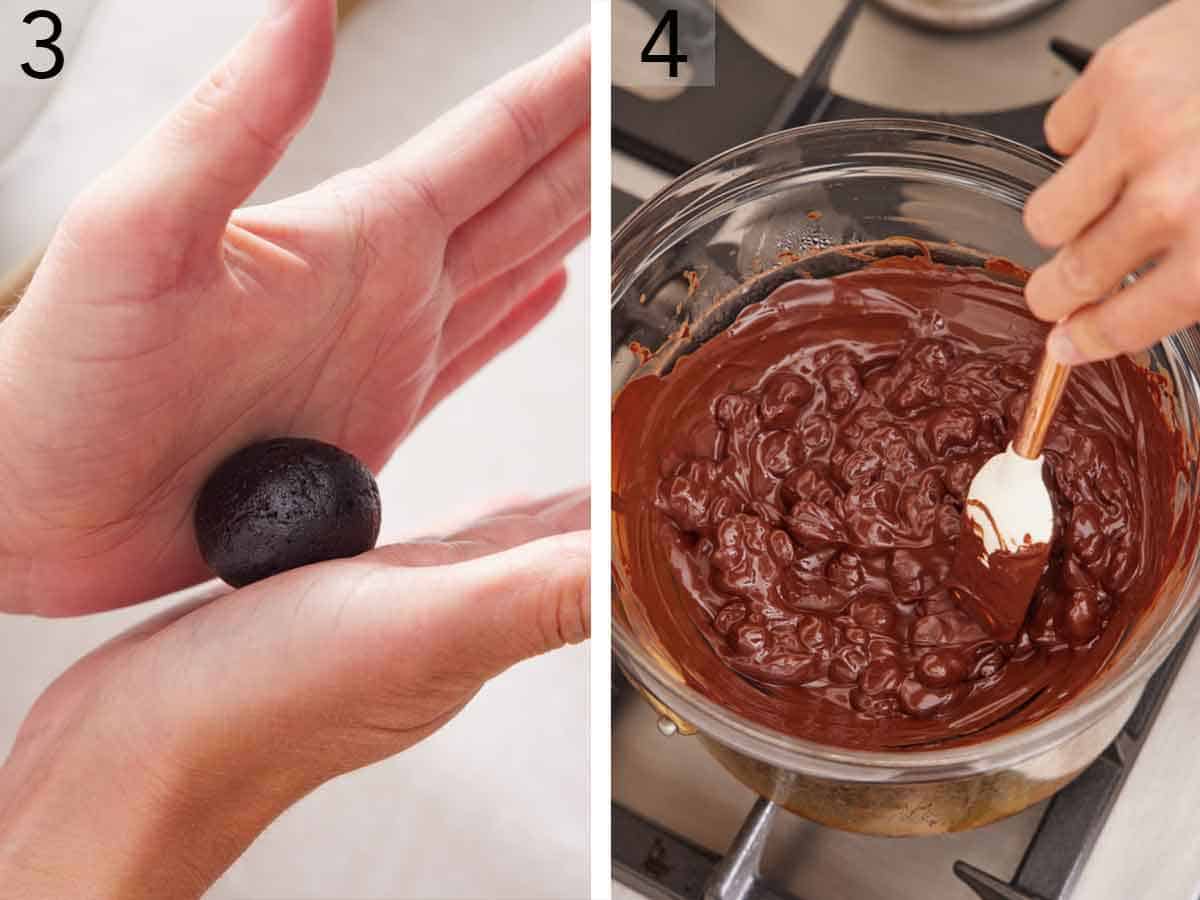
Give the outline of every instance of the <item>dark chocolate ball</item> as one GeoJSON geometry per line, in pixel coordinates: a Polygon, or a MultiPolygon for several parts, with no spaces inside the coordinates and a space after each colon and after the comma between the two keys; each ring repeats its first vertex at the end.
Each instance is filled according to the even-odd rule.
{"type": "Polygon", "coordinates": [[[195,514],[195,528],[200,551],[207,564],[225,581],[237,588],[294,568],[327,560],[355,556],[374,547],[379,532],[381,516],[380,494],[372,473],[354,456],[330,444],[304,438],[278,438],[248,446],[229,457],[212,473],[199,494],[195,514]]]}

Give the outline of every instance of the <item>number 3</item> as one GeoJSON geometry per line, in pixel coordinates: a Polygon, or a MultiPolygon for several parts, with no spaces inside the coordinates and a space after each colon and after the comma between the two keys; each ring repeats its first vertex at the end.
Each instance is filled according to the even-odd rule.
{"type": "Polygon", "coordinates": [[[55,77],[63,70],[65,62],[64,54],[55,42],[62,36],[62,22],[58,15],[51,11],[45,10],[36,10],[27,14],[23,19],[24,24],[31,24],[40,19],[46,19],[51,23],[52,33],[47,37],[36,41],[36,46],[50,51],[54,58],[53,63],[49,69],[43,70],[34,69],[27,61],[20,66],[27,76],[37,79],[49,79],[55,77]]]}

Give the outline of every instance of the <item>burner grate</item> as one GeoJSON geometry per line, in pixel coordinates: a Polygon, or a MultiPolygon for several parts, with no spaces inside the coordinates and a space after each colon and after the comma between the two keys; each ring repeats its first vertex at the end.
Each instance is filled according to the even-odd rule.
{"type": "Polygon", "coordinates": [[[966,862],[955,862],[955,873],[984,900],[1060,900],[1067,897],[1145,741],[1149,727],[1157,713],[1200,626],[1198,619],[1150,680],[1141,698],[1122,731],[1105,752],[1078,778],[1057,794],[1049,806],[1009,886],[966,862]],[[998,885],[1016,893],[996,893],[998,885]]]}
{"type": "MultiPolygon", "coordinates": [[[[870,105],[838,95],[829,86],[832,70],[857,18],[865,5],[865,0],[851,0],[830,29],[815,53],[810,63],[787,92],[768,124],[767,132],[821,122],[848,119],[905,116],[903,111],[870,105]]],[[[1051,153],[1045,142],[1042,124],[1050,104],[1042,103],[987,113],[947,115],[922,114],[921,118],[976,128],[998,134],[1046,153],[1051,153]]],[[[1054,38],[1048,48],[1074,68],[1081,71],[1091,57],[1090,51],[1066,40],[1054,38]]]]}
{"type": "Polygon", "coordinates": [[[760,798],[747,818],[728,853],[722,857],[646,820],[619,804],[612,804],[614,872],[619,881],[653,900],[800,900],[792,895],[777,890],[759,878],[759,865],[773,819],[780,808],[760,798]]]}

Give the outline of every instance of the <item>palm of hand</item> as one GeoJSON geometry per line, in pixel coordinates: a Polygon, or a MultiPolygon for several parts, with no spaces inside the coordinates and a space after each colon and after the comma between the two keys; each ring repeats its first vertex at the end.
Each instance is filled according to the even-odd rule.
{"type": "MultiPolygon", "coordinates": [[[[560,74],[555,84],[542,71],[511,79],[460,120],[493,113],[493,128],[471,124],[475,137],[456,165],[425,162],[447,142],[465,140],[453,119],[410,151],[334,179],[302,196],[232,214],[216,205],[213,229],[185,203],[172,204],[154,192],[122,194],[129,176],[119,170],[68,214],[26,298],[0,330],[0,411],[13,425],[0,452],[0,471],[20,490],[8,498],[0,532],[0,582],[17,587],[0,606],[58,615],[107,608],[184,586],[204,574],[192,534],[191,505],[203,481],[222,458],[253,440],[286,433],[335,442],[377,470],[418,420],[447,393],[545,314],[562,289],[560,259],[586,230],[586,179],[561,173],[578,165],[587,120],[559,115],[587,67],[552,59],[535,63],[560,74]],[[508,160],[494,187],[464,174],[483,156],[508,160]],[[521,129],[521,116],[539,120],[535,135],[521,129]],[[530,206],[545,212],[531,225],[530,206]],[[538,112],[510,113],[524,103],[538,112]]],[[[278,152],[266,147],[265,157],[242,178],[252,187],[272,165],[278,152]]],[[[219,147],[197,167],[207,171],[221,162],[219,147]]],[[[231,154],[246,155],[246,134],[231,154]]]]}
{"type": "Polygon", "coordinates": [[[0,808],[6,811],[5,851],[18,851],[19,871],[37,874],[38,896],[70,893],[80,875],[62,859],[88,859],[88,882],[153,896],[199,896],[268,823],[296,800],[330,778],[401,751],[435,731],[456,714],[488,679],[525,657],[584,639],[588,629],[588,535],[563,532],[587,525],[589,493],[585,490],[490,516],[444,539],[381,548],[357,558],[297,569],[205,603],[177,605],[110,641],[74,665],[43,694],[23,724],[5,768],[11,775],[0,788],[0,808]],[[95,853],[94,808],[77,804],[78,796],[96,797],[98,771],[122,818],[122,840],[95,853]],[[164,848],[145,870],[139,862],[147,848],[164,848]],[[83,828],[69,827],[83,810],[83,828]]]}
{"type": "MultiPolygon", "coordinates": [[[[91,584],[117,579],[137,596],[163,588],[162,583],[129,584],[142,560],[163,559],[185,583],[200,574],[190,519],[191,504],[206,476],[227,454],[259,437],[300,433],[337,443],[378,469],[415,420],[442,363],[441,333],[450,295],[433,266],[386,252],[367,258],[365,241],[310,212],[310,221],[280,228],[287,211],[266,208],[230,225],[223,243],[225,261],[216,271],[184,272],[177,287],[150,295],[119,297],[91,295],[44,322],[66,339],[37,334],[30,339],[50,352],[26,369],[9,374],[13,405],[46,410],[42,416],[17,419],[4,452],[5,465],[24,473],[26,505],[11,511],[7,525],[21,536],[19,550],[55,566],[67,582],[45,586],[47,593],[72,592],[73,560],[81,560],[91,584]]],[[[443,247],[426,237],[425,259],[440,260],[443,247]]],[[[425,223],[415,222],[417,235],[437,233],[425,223]]],[[[37,289],[57,293],[52,277],[37,289]]]]}
{"type": "Polygon", "coordinates": [[[37,758],[52,756],[41,743],[93,722],[112,730],[116,750],[152,769],[163,765],[220,766],[220,760],[198,758],[223,749],[219,733],[241,725],[257,746],[264,769],[279,769],[283,746],[310,753],[325,778],[396,753],[433,732],[459,711],[487,680],[522,659],[583,640],[588,630],[588,542],[589,491],[583,489],[494,513],[440,538],[382,547],[354,559],[305,567],[212,599],[175,605],[110,640],[71,667],[44,693],[24,723],[13,752],[37,758]],[[347,728],[379,731],[372,742],[353,741],[354,760],[330,756],[330,748],[346,741],[347,728]],[[270,736],[262,722],[295,732],[270,736]],[[205,711],[221,711],[216,721],[205,711]]]}

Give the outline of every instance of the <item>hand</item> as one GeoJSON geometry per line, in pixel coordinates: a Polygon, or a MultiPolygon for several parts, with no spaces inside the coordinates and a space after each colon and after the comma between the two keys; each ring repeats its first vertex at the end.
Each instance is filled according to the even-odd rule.
{"type": "Polygon", "coordinates": [[[378,471],[404,436],[434,405],[545,315],[563,290],[562,258],[588,231],[589,49],[583,33],[486,90],[389,155],[282,202],[233,212],[268,174],[314,107],[330,66],[334,35],[333,0],[284,0],[185,103],[70,208],[23,301],[0,328],[0,609],[59,616],[109,608],[168,592],[205,577],[191,522],[194,498],[207,475],[231,452],[255,440],[278,435],[306,435],[340,445],[378,471]]]}
{"type": "Polygon", "coordinates": [[[1200,31],[1200,1],[1176,0],[1122,32],[1099,51],[1080,78],[1051,108],[1044,127],[1051,148],[1071,159],[1028,200],[1025,219],[1031,235],[1045,246],[1059,248],[1055,257],[1034,273],[1025,291],[1032,311],[1043,320],[1062,321],[1052,332],[1047,347],[1063,363],[1076,364],[1144,349],[1166,335],[1200,320],[1200,61],[1195,44],[1200,31]],[[1107,297],[1127,274],[1153,261],[1157,265],[1133,286],[1107,297]]]}
{"type": "MultiPolygon", "coordinates": [[[[489,678],[529,656],[584,639],[588,629],[588,536],[586,490],[495,515],[440,540],[381,548],[362,556],[293,570],[199,606],[168,611],[102,646],[62,675],[34,705],[0,774],[0,880],[8,897],[76,897],[83,883],[90,898],[199,896],[274,818],[318,784],[406,749],[451,719],[489,678]]],[[[491,765],[503,749],[487,747],[483,735],[479,765],[491,765]]]]}

